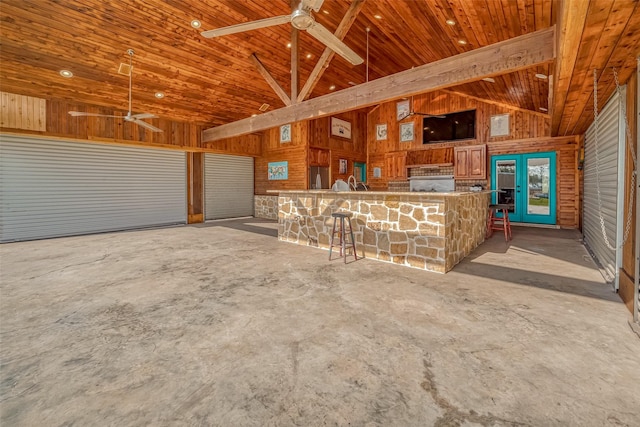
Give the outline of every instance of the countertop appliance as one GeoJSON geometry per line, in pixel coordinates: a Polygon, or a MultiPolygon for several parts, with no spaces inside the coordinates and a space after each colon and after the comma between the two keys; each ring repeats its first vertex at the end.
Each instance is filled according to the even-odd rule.
{"type": "Polygon", "coordinates": [[[438,175],[434,176],[415,176],[409,178],[410,184],[410,191],[415,192],[451,192],[455,191],[455,181],[453,175],[438,175]]]}

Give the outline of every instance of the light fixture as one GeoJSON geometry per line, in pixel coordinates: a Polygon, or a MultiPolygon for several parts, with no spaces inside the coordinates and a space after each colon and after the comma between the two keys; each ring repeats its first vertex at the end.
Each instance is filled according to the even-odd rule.
{"type": "Polygon", "coordinates": [[[377,14],[373,16],[375,17],[374,18],[379,20],[382,19],[382,16],[378,14],[377,14]]]}
{"type": "Polygon", "coordinates": [[[255,117],[258,115],[255,113],[251,115],[251,117],[255,117]]]}
{"type": "Polygon", "coordinates": [[[330,84],[329,90],[333,91],[333,89],[334,91],[336,87],[333,83],[331,86],[330,84]]]}
{"type": "Polygon", "coordinates": [[[288,42],[287,44],[287,48],[291,48],[292,45],[291,42],[288,42]]]}
{"type": "Polygon", "coordinates": [[[195,19],[193,20],[192,20],[190,24],[193,28],[198,29],[202,26],[201,21],[195,19]]]}
{"type": "Polygon", "coordinates": [[[549,77],[547,75],[539,73],[537,73],[536,72],[535,77],[539,79],[545,80],[549,77]]]}
{"type": "Polygon", "coordinates": [[[458,42],[458,44],[462,45],[466,45],[467,43],[467,41],[463,39],[459,39],[458,42]]]}
{"type": "Polygon", "coordinates": [[[323,13],[327,15],[329,14],[329,11],[325,9],[324,11],[323,9],[323,13]]]}
{"type": "Polygon", "coordinates": [[[539,110],[544,111],[542,112],[547,112],[548,110],[548,109],[543,107],[539,107],[539,110]]]}
{"type": "Polygon", "coordinates": [[[61,70],[59,73],[62,77],[69,78],[73,77],[73,73],[71,71],[67,70],[61,70]]]}
{"type": "Polygon", "coordinates": [[[448,19],[445,21],[447,25],[453,26],[456,25],[456,21],[452,19],[448,19]]]}
{"type": "Polygon", "coordinates": [[[308,53],[306,56],[307,59],[311,59],[312,55],[311,53],[308,53]]]}
{"type": "Polygon", "coordinates": [[[165,94],[163,92],[159,91],[157,92],[155,92],[154,96],[156,97],[154,98],[161,99],[165,97],[165,94]]]}
{"type": "Polygon", "coordinates": [[[487,78],[483,78],[482,80],[488,82],[495,83],[495,80],[494,79],[490,77],[485,77],[487,78]]]}

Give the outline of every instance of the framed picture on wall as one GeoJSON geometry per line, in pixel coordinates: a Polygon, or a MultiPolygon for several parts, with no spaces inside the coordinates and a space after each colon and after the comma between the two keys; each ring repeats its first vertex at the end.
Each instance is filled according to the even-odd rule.
{"type": "Polygon", "coordinates": [[[288,180],[288,161],[282,161],[280,162],[268,162],[268,180],[288,180]]]}
{"type": "Polygon", "coordinates": [[[290,142],[292,141],[291,132],[291,124],[285,124],[287,125],[282,125],[280,128],[280,142],[283,143],[290,142]]]}
{"type": "Polygon", "coordinates": [[[336,136],[341,137],[347,139],[351,139],[351,123],[348,121],[339,119],[335,117],[331,117],[330,132],[331,136],[336,136]]]}
{"type": "Polygon", "coordinates": [[[346,159],[340,159],[339,162],[339,174],[346,174],[347,172],[347,168],[348,164],[346,159]]]}
{"type": "Polygon", "coordinates": [[[494,115],[490,117],[490,136],[492,137],[501,136],[505,136],[509,135],[509,114],[494,115]]]}
{"type": "Polygon", "coordinates": [[[409,116],[410,112],[410,104],[409,100],[402,100],[397,103],[397,120],[399,121],[409,116]]]}
{"type": "Polygon", "coordinates": [[[386,140],[387,138],[387,124],[385,123],[383,124],[377,124],[376,127],[376,140],[380,141],[382,140],[386,140]]]}
{"type": "Polygon", "coordinates": [[[413,121],[408,123],[402,123],[400,126],[400,142],[410,142],[414,140],[414,125],[413,121]]]}

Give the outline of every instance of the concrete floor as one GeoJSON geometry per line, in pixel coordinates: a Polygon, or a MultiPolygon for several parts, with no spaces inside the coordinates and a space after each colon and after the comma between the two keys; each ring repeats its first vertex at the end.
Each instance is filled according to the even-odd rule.
{"type": "Polygon", "coordinates": [[[261,426],[266,425],[415,426],[640,426],[640,339],[627,324],[630,315],[596,269],[573,231],[516,228],[509,247],[498,233],[445,276],[371,260],[327,262],[327,252],[276,241],[275,222],[247,219],[182,227],[65,238],[1,245],[1,384],[1,424],[5,426],[178,425],[261,426]]]}

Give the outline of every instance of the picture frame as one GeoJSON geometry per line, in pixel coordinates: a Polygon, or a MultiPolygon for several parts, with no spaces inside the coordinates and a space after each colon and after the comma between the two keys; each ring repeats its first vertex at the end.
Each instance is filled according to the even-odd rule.
{"type": "Polygon", "coordinates": [[[506,114],[494,115],[490,117],[490,137],[504,136],[508,136],[510,134],[509,123],[509,115],[507,112],[506,114]]]}
{"type": "Polygon", "coordinates": [[[407,98],[407,100],[402,100],[398,102],[396,106],[397,118],[398,121],[402,120],[410,115],[410,102],[407,98]]]}
{"type": "Polygon", "coordinates": [[[340,119],[335,117],[331,117],[330,124],[330,135],[339,137],[351,140],[351,123],[348,121],[340,119]]]}
{"type": "Polygon", "coordinates": [[[287,124],[280,126],[280,142],[283,143],[287,143],[292,141],[291,128],[291,124],[287,124]]]}
{"type": "Polygon", "coordinates": [[[288,161],[282,161],[280,162],[268,162],[268,180],[288,180],[288,161]]]}
{"type": "Polygon", "coordinates": [[[383,124],[377,124],[376,127],[376,140],[378,141],[387,140],[387,124],[385,123],[383,124]]]}
{"type": "Polygon", "coordinates": [[[347,173],[348,161],[345,159],[339,159],[339,174],[345,174],[347,173]]]}
{"type": "Polygon", "coordinates": [[[400,126],[400,142],[412,142],[414,139],[414,125],[413,121],[408,123],[402,123],[400,126]]]}

